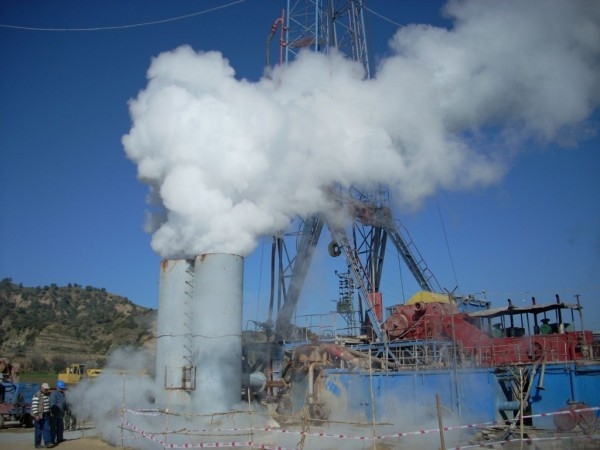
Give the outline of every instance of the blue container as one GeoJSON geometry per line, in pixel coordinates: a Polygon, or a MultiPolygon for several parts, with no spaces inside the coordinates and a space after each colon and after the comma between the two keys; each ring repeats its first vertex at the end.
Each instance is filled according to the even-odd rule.
{"type": "MultiPolygon", "coordinates": [[[[542,389],[533,388],[530,399],[532,412],[534,416],[541,414],[551,414],[550,416],[538,417],[532,417],[533,425],[539,428],[550,429],[556,429],[554,421],[556,412],[575,404],[584,403],[589,407],[595,407],[600,406],[600,364],[584,365],[578,365],[573,363],[546,364],[542,389]]],[[[537,372],[534,386],[538,386],[542,375],[541,371],[537,372]]]]}
{"type": "Polygon", "coordinates": [[[393,422],[395,418],[402,417],[406,426],[416,426],[421,424],[424,416],[430,418],[437,418],[437,395],[444,415],[452,417],[454,423],[469,424],[473,423],[490,422],[497,420],[497,388],[495,379],[488,369],[473,368],[452,370],[448,369],[420,371],[374,373],[339,370],[326,370],[325,385],[329,394],[339,401],[344,414],[355,413],[354,419],[366,422],[393,422]]]}

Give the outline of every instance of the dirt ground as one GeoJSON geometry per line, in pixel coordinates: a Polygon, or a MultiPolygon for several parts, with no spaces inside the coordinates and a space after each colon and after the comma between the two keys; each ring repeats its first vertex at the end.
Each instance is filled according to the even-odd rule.
{"type": "MultiPolygon", "coordinates": [[[[116,448],[99,439],[96,434],[95,429],[89,427],[89,429],[65,432],[66,441],[59,444],[55,449],[66,450],[78,450],[82,449],[91,450],[102,450],[116,448]]],[[[21,450],[30,450],[34,448],[34,429],[30,428],[12,427],[8,426],[0,429],[0,449],[21,450]]]]}

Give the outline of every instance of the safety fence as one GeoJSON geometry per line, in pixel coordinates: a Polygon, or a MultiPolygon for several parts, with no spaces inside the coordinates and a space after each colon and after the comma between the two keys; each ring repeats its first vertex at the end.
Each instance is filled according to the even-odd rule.
{"type": "MultiPolygon", "coordinates": [[[[348,441],[383,442],[388,446],[395,441],[401,446],[403,438],[431,435],[436,435],[458,430],[481,430],[493,427],[502,427],[508,431],[510,421],[502,422],[489,422],[421,429],[377,435],[364,435],[352,433],[336,433],[320,431],[311,431],[302,426],[295,430],[275,427],[221,427],[197,429],[180,429],[176,431],[151,432],[134,423],[134,416],[149,416],[153,417],[186,415],[166,410],[154,409],[135,410],[124,408],[122,412],[121,430],[122,434],[122,447],[136,448],[136,445],[130,446],[131,440],[140,439],[150,441],[156,445],[165,449],[192,448],[240,448],[274,450],[296,450],[304,448],[304,439],[309,437],[315,439],[336,439],[348,441]],[[268,435],[270,440],[278,442],[277,435],[296,436],[301,441],[292,447],[262,443],[255,438],[259,434],[263,436],[268,435]],[[230,433],[221,435],[213,441],[206,440],[220,433],[230,433]],[[185,438],[188,442],[176,443],[175,434],[178,439],[185,438]],[[246,440],[227,440],[228,437],[239,438],[245,436],[246,440]]],[[[520,442],[527,445],[552,441],[568,441],[570,445],[576,440],[581,440],[585,446],[591,442],[600,446],[600,434],[597,434],[597,425],[585,433],[552,433],[548,436],[538,437],[522,437],[515,433],[506,438],[489,440],[473,443],[474,439],[464,445],[448,447],[445,449],[500,448],[509,443],[520,442]]],[[[593,413],[597,424],[600,406],[579,408],[522,416],[523,420],[539,417],[548,417],[561,415],[588,414],[593,413]]],[[[315,448],[314,442],[307,448],[315,448]]]]}

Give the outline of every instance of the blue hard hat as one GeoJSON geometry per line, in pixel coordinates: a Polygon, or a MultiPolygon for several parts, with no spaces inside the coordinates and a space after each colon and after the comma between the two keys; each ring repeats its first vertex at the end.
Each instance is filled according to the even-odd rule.
{"type": "Polygon", "coordinates": [[[66,387],[65,383],[61,380],[60,379],[57,383],[57,388],[63,389],[67,388],[66,387]]]}

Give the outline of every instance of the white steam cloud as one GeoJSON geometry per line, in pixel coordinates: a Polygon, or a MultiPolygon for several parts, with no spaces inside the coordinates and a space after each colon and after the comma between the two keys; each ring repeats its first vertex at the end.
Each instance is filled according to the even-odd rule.
{"type": "Polygon", "coordinates": [[[129,105],[134,126],[122,140],[127,154],[138,166],[138,177],[150,186],[153,200],[163,207],[149,221],[153,234],[152,247],[164,258],[188,257],[214,251],[246,255],[252,251],[259,236],[285,230],[294,216],[329,210],[326,188],[336,183],[343,186],[387,183],[398,202],[414,206],[439,189],[461,189],[492,183],[504,174],[512,152],[530,138],[545,142],[577,139],[577,131],[600,103],[600,9],[594,1],[528,0],[450,1],[445,10],[455,23],[452,30],[414,24],[400,29],[390,41],[391,56],[380,62],[375,78],[364,81],[361,66],[336,54],[327,55],[306,52],[287,67],[279,67],[257,82],[236,79],[234,70],[219,52],[196,52],[186,45],[155,57],[148,72],[149,84],[129,105]]]}

